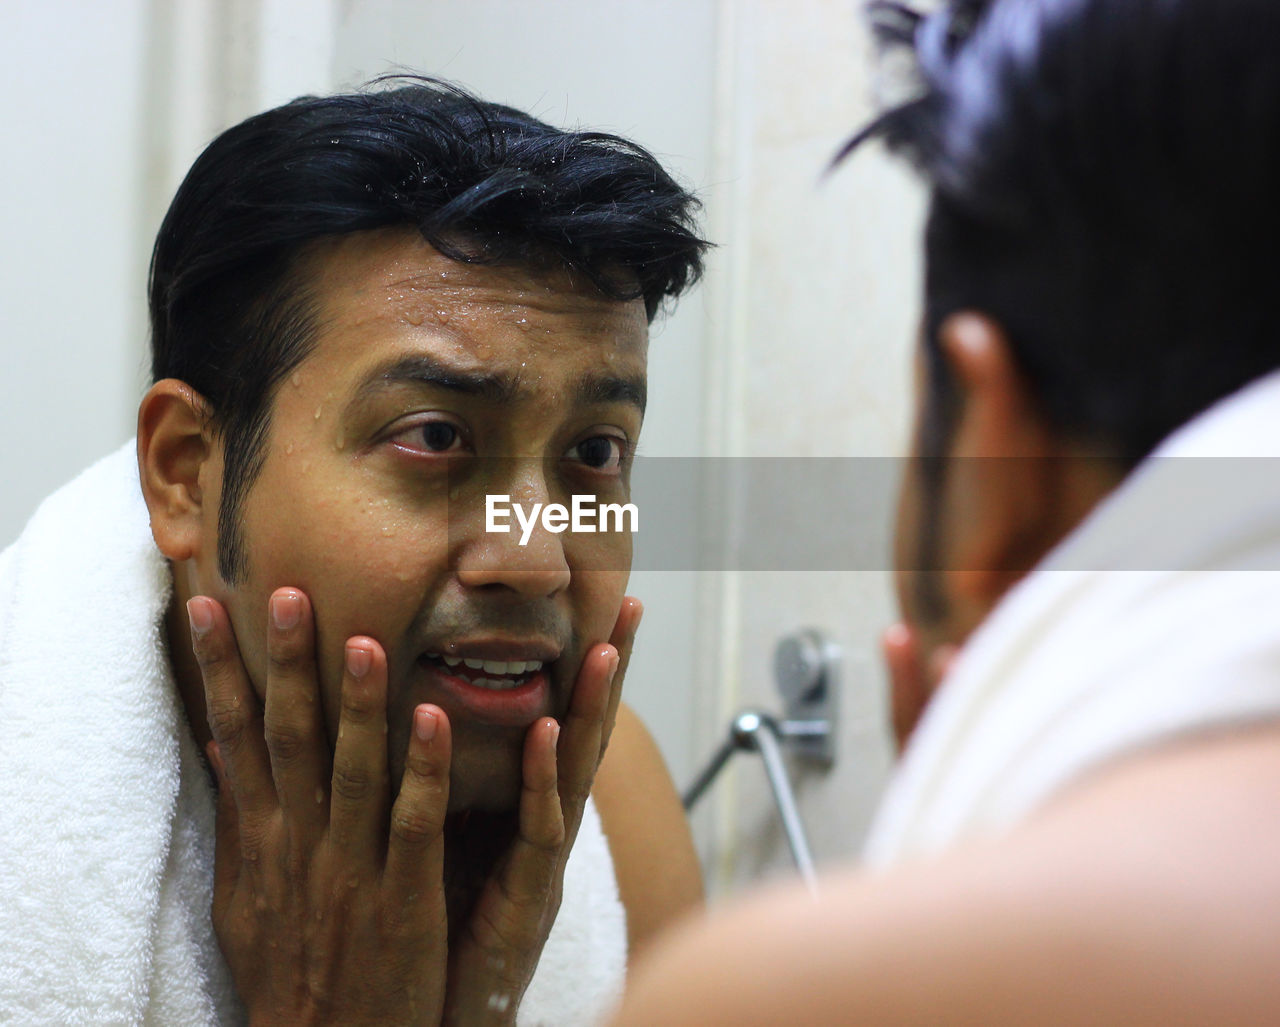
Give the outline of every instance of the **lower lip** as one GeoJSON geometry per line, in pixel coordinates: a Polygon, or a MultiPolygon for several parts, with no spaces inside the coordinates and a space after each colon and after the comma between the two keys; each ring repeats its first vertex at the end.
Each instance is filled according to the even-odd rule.
{"type": "Polygon", "coordinates": [[[437,664],[423,660],[418,663],[427,673],[430,682],[447,696],[449,700],[441,702],[447,713],[457,712],[469,718],[500,726],[527,726],[540,717],[549,714],[549,684],[546,669],[540,670],[520,684],[509,688],[492,689],[474,685],[464,678],[448,673],[437,664]]]}

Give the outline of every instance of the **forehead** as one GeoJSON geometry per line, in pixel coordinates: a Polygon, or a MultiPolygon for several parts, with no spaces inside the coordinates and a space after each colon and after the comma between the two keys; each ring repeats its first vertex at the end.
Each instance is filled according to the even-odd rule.
{"type": "Polygon", "coordinates": [[[317,349],[329,363],[363,364],[373,357],[372,350],[421,346],[455,351],[458,357],[484,363],[534,359],[541,365],[561,359],[579,362],[585,359],[644,368],[649,328],[642,299],[619,301],[601,295],[588,279],[561,266],[543,267],[469,264],[450,259],[433,248],[414,230],[397,228],[355,233],[323,242],[309,254],[303,268],[317,307],[319,326],[317,349]]]}

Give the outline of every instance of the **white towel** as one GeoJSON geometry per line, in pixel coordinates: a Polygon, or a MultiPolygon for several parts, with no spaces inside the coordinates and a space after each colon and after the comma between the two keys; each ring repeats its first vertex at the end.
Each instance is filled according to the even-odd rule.
{"type": "Polygon", "coordinates": [[[44,502],[0,564],[0,820],[0,1022],[18,1024],[197,1024],[214,1022],[219,1001],[234,1009],[209,919],[213,802],[172,679],[162,625],[172,578],[151,537],[130,443],[44,502]]]}
{"type": "MultiPolygon", "coordinates": [[[[162,621],[172,586],[167,563],[153,545],[131,442],[46,500],[13,546],[0,554],[0,960],[0,1024],[125,1024],[190,1025],[244,1021],[210,924],[214,799],[173,682],[162,621]]],[[[590,803],[566,875],[562,908],[521,1012],[520,1023],[573,1024],[585,1021],[620,988],[626,957],[625,919],[599,818],[590,803]]]]}
{"type": "Polygon", "coordinates": [[[609,848],[595,805],[588,800],[566,871],[561,908],[517,1017],[520,1027],[586,1027],[621,997],[627,958],[626,912],[620,901],[609,848]]]}
{"type": "Polygon", "coordinates": [[[1104,762],[1190,732],[1280,717],[1280,374],[1271,374],[1222,401],[1169,437],[1001,602],[967,642],[908,746],[873,823],[864,854],[871,867],[933,854],[960,841],[1004,832],[1068,784],[1104,762]]]}

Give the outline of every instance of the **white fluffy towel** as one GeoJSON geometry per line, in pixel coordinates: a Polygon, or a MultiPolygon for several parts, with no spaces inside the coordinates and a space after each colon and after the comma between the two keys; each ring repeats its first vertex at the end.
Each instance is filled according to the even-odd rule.
{"type": "Polygon", "coordinates": [[[171,590],[171,574],[152,541],[131,442],[46,500],[0,562],[0,837],[0,1020],[7,1024],[204,1024],[217,1022],[219,1003],[229,1015],[235,1008],[209,920],[214,803],[172,679],[161,621],[171,590]]]}
{"type": "MultiPolygon", "coordinates": [[[[42,503],[18,540],[0,555],[0,919],[0,1025],[143,1024],[174,1026],[244,1022],[210,923],[214,815],[213,794],[175,689],[161,621],[171,593],[171,575],[150,534],[131,441],[42,503]]],[[[566,874],[563,905],[520,1015],[521,1024],[583,1024],[618,993],[626,964],[626,926],[606,842],[595,809],[589,806],[566,874]]]]}
{"type": "Polygon", "coordinates": [[[1193,732],[1280,716],[1280,376],[1274,373],[1220,402],[1167,439],[1002,601],[968,641],[918,727],[894,776],[869,834],[864,859],[872,867],[937,853],[959,841],[1003,832],[1086,772],[1109,760],[1193,732]]]}

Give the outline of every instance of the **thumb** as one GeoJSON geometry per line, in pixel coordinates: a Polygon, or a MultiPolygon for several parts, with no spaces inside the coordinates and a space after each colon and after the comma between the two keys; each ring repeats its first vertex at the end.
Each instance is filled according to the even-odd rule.
{"type": "Polygon", "coordinates": [[[892,728],[899,751],[904,749],[923,712],[929,696],[929,690],[922,672],[918,642],[914,631],[904,623],[897,623],[888,628],[882,636],[882,649],[891,687],[892,728]]]}

